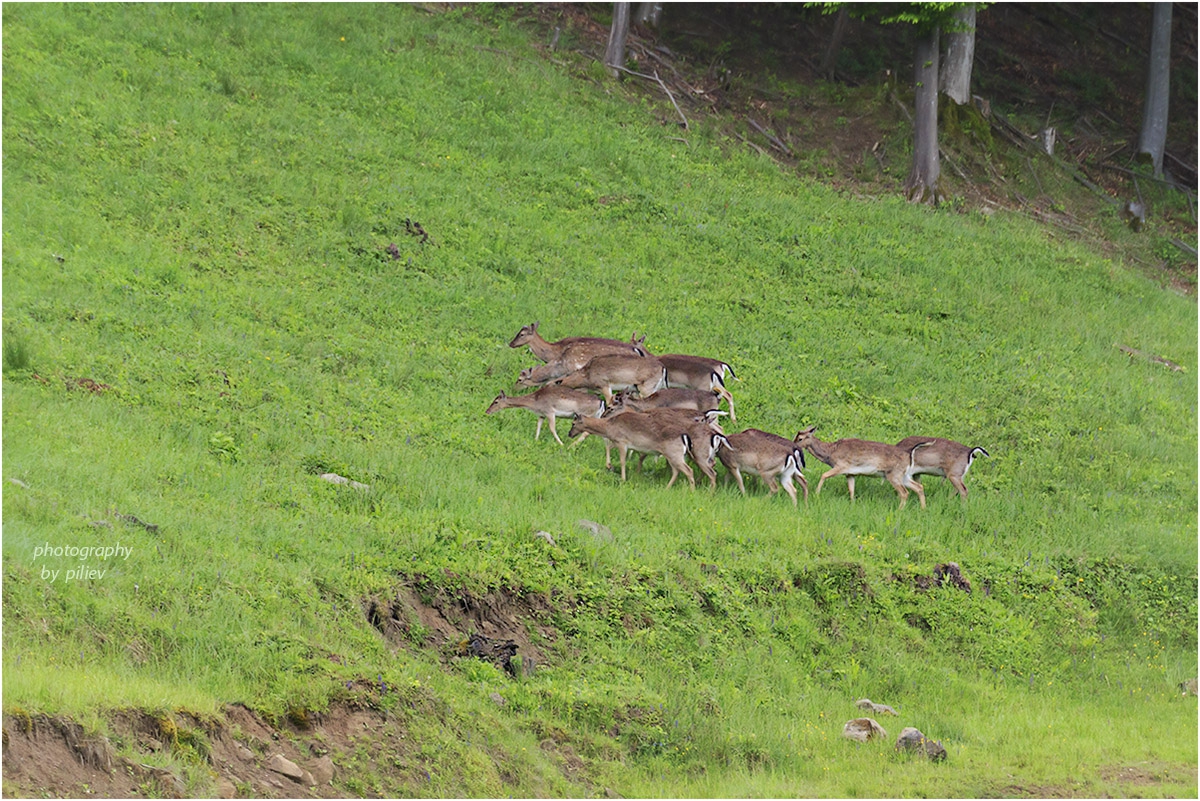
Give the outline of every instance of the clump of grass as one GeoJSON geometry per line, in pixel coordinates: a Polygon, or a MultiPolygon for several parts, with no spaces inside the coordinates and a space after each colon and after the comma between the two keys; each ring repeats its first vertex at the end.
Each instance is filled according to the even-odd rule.
{"type": "Polygon", "coordinates": [[[32,353],[26,341],[24,335],[11,331],[4,334],[3,349],[3,368],[5,372],[24,372],[30,370],[32,365],[32,353]]]}

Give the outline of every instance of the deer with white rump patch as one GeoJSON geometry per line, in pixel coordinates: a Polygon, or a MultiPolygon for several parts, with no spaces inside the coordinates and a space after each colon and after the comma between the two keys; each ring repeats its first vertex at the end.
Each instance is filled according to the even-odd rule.
{"type": "Polygon", "coordinates": [[[621,469],[621,480],[626,481],[626,463],[629,450],[645,453],[658,453],[666,458],[673,471],[667,486],[672,486],[679,474],[683,472],[691,488],[695,488],[694,474],[684,460],[692,442],[684,427],[676,422],[659,419],[647,414],[632,412],[627,412],[607,418],[576,417],[569,434],[570,438],[590,433],[602,437],[617,446],[621,469]]]}
{"type": "MultiPolygon", "coordinates": [[[[641,412],[631,411],[626,407],[616,406],[603,414],[606,419],[625,414],[644,414],[657,421],[664,427],[677,427],[688,435],[689,440],[688,451],[693,461],[705,476],[709,478],[711,487],[715,489],[716,485],[715,461],[722,446],[727,447],[729,443],[716,419],[718,412],[714,410],[703,411],[671,408],[651,408],[641,412]]],[[[647,453],[643,451],[637,468],[641,472],[647,453]]],[[[609,454],[606,446],[606,468],[610,465],[609,454]]]]}
{"type": "Polygon", "coordinates": [[[821,476],[815,493],[819,494],[825,480],[833,476],[845,474],[847,478],[850,497],[853,502],[856,476],[880,476],[885,478],[893,485],[900,498],[900,510],[905,507],[910,489],[917,493],[922,508],[926,508],[923,486],[912,477],[915,456],[914,452],[928,445],[931,440],[924,438],[906,449],[885,443],[854,439],[843,439],[832,442],[822,442],[813,435],[816,425],[798,432],[794,439],[795,443],[832,468],[821,476]]]}
{"type": "Polygon", "coordinates": [[[611,352],[631,353],[637,355],[648,355],[642,346],[646,337],[636,338],[636,332],[629,342],[624,342],[620,340],[595,337],[572,337],[564,338],[552,343],[547,341],[538,334],[539,321],[520,329],[509,344],[510,349],[528,345],[530,352],[541,361],[549,363],[558,360],[570,345],[585,343],[611,346],[611,352]]]}
{"type": "Polygon", "coordinates": [[[499,410],[511,408],[521,408],[530,410],[538,416],[535,441],[540,438],[543,422],[548,422],[550,431],[557,443],[564,444],[556,431],[556,418],[563,417],[586,416],[597,417],[604,413],[606,406],[603,400],[591,394],[554,385],[550,385],[524,396],[509,396],[502,392],[496,397],[485,412],[490,415],[499,410]]]}
{"type": "Polygon", "coordinates": [[[943,438],[914,436],[903,439],[896,446],[906,450],[921,442],[929,443],[914,453],[914,464],[912,475],[927,474],[944,476],[964,500],[969,492],[962,481],[977,454],[990,457],[989,453],[981,447],[969,447],[955,441],[943,438]]]}
{"type": "Polygon", "coordinates": [[[801,471],[805,464],[803,450],[794,442],[783,437],[756,429],[749,429],[727,437],[728,447],[718,451],[717,456],[734,477],[742,494],[746,494],[742,471],[758,475],[766,484],[771,495],[777,493],[781,484],[790,497],[794,506],[798,505],[793,479],[798,477],[807,505],[808,499],[808,484],[801,471]]]}
{"type": "Polygon", "coordinates": [[[667,387],[686,388],[715,391],[726,400],[729,406],[731,422],[736,422],[733,399],[724,385],[723,376],[726,369],[732,372],[728,365],[715,359],[675,354],[656,357],[667,370],[667,387]]]}

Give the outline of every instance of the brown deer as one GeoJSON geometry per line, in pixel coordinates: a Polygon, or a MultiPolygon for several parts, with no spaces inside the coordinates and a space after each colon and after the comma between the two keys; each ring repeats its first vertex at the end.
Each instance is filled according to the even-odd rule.
{"type": "Polygon", "coordinates": [[[603,355],[620,355],[633,358],[644,357],[644,354],[635,353],[619,342],[617,346],[603,341],[575,342],[563,349],[558,357],[549,362],[521,371],[518,377],[518,386],[541,386],[583,368],[595,357],[603,355]]]}
{"type": "Polygon", "coordinates": [[[657,357],[667,371],[667,387],[686,388],[715,391],[726,400],[729,406],[731,422],[736,422],[733,399],[723,384],[723,368],[729,367],[722,362],[706,358],[674,354],[665,356],[657,357]]]}
{"type": "Polygon", "coordinates": [[[847,478],[850,497],[853,502],[856,476],[883,476],[892,484],[900,498],[900,510],[905,507],[910,489],[917,493],[922,508],[926,508],[923,486],[912,477],[914,462],[914,452],[928,445],[931,440],[921,439],[906,450],[890,444],[856,439],[843,439],[833,442],[822,442],[813,435],[816,425],[798,432],[794,439],[795,443],[832,468],[821,476],[815,493],[819,494],[825,480],[830,477],[845,474],[847,478]]]}
{"type": "Polygon", "coordinates": [[[666,384],[666,370],[657,358],[616,354],[604,354],[593,358],[580,368],[556,380],[556,384],[573,389],[589,389],[601,392],[609,406],[613,401],[613,391],[635,389],[641,397],[651,395],[666,384]]]}
{"type": "Polygon", "coordinates": [[[773,496],[781,484],[792,500],[794,506],[798,506],[796,491],[792,479],[798,477],[807,506],[808,498],[808,484],[801,470],[805,465],[803,450],[796,443],[778,435],[756,429],[748,429],[727,437],[728,447],[720,450],[716,455],[734,477],[742,494],[746,494],[742,473],[744,471],[760,476],[773,496]]]}
{"type": "Polygon", "coordinates": [[[667,486],[671,487],[680,473],[686,477],[691,488],[695,488],[694,474],[684,460],[691,444],[689,436],[681,425],[672,422],[655,418],[649,415],[635,412],[626,412],[609,418],[576,417],[569,434],[570,438],[590,433],[602,437],[618,447],[621,470],[621,481],[626,481],[626,463],[629,450],[645,453],[660,453],[666,458],[673,471],[667,486]]]}
{"type": "Polygon", "coordinates": [[[490,415],[501,409],[516,408],[528,409],[538,416],[535,441],[540,438],[543,422],[548,422],[551,433],[560,445],[564,444],[556,431],[556,418],[563,417],[586,416],[597,417],[604,413],[606,406],[603,400],[591,394],[553,385],[522,396],[509,396],[502,392],[496,397],[485,412],[490,415]]]}
{"type": "MultiPolygon", "coordinates": [[[[606,411],[603,416],[609,418],[624,414],[643,414],[660,422],[663,427],[674,426],[686,432],[690,440],[688,452],[695,464],[710,481],[711,488],[716,489],[715,460],[722,446],[728,446],[728,441],[721,428],[716,422],[716,410],[703,411],[669,408],[653,408],[638,412],[617,406],[606,411]]],[[[641,472],[648,453],[642,451],[637,469],[641,472]]],[[[610,465],[608,449],[606,445],[606,467],[610,465]]]]}
{"type": "Polygon", "coordinates": [[[945,477],[959,494],[961,498],[966,499],[968,491],[964,483],[965,476],[977,454],[990,457],[989,453],[981,447],[969,447],[945,438],[911,436],[904,439],[897,443],[897,447],[908,449],[922,442],[929,443],[914,453],[914,466],[911,474],[931,474],[945,477]]]}
{"type": "Polygon", "coordinates": [[[581,343],[606,344],[612,347],[614,352],[629,352],[638,355],[648,355],[642,346],[646,337],[637,338],[636,332],[629,342],[613,339],[593,337],[568,337],[552,343],[545,340],[538,333],[539,321],[520,329],[509,344],[509,348],[517,348],[527,344],[535,357],[546,363],[558,360],[565,349],[571,345],[581,343]]]}
{"type": "Polygon", "coordinates": [[[625,392],[615,393],[612,410],[644,411],[663,408],[691,410],[705,412],[718,410],[720,394],[717,390],[699,390],[688,388],[673,388],[668,387],[659,390],[653,394],[645,397],[634,397],[625,392]]]}

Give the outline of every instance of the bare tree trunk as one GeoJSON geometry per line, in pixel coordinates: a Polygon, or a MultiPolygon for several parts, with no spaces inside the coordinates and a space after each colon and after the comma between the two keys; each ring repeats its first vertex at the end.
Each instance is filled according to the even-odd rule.
{"type": "Polygon", "coordinates": [[[833,31],[828,46],[818,69],[819,74],[827,79],[832,79],[834,75],[834,70],[849,19],[848,9],[844,4],[838,11],[833,31]]]}
{"type": "Polygon", "coordinates": [[[915,100],[913,165],[905,184],[906,195],[911,202],[928,202],[936,205],[943,198],[939,188],[940,168],[937,121],[938,97],[939,29],[935,27],[918,39],[915,56],[915,100]]]}
{"type": "Polygon", "coordinates": [[[1142,124],[1139,139],[1139,154],[1148,154],[1153,164],[1155,177],[1163,177],[1162,165],[1166,139],[1168,115],[1171,29],[1172,21],[1172,4],[1168,2],[1154,2],[1153,9],[1151,43],[1142,124]]]}
{"type": "Polygon", "coordinates": [[[615,2],[612,25],[603,63],[608,67],[611,76],[616,78],[619,74],[617,67],[624,67],[625,61],[625,44],[630,25],[630,2],[615,2]]]}
{"type": "Polygon", "coordinates": [[[944,35],[947,41],[945,57],[940,70],[940,90],[959,106],[969,102],[971,96],[970,89],[975,43],[976,15],[976,5],[972,3],[955,9],[953,13],[953,21],[944,35]]]}

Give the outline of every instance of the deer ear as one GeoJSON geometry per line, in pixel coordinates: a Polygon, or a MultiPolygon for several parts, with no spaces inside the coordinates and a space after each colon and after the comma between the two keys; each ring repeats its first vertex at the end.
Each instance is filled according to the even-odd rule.
{"type": "Polygon", "coordinates": [[[540,325],[540,321],[535,321],[535,323],[533,323],[531,327],[534,333],[536,333],[539,325],[540,325]]]}

